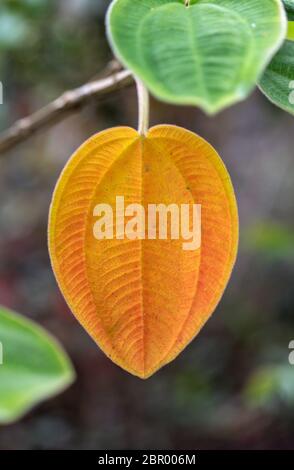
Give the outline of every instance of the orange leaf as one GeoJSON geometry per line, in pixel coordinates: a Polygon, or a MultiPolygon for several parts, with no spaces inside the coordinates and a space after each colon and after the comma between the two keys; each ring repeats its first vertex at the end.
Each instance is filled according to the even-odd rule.
{"type": "MultiPolygon", "coordinates": [[[[238,238],[238,216],[234,194],[228,173],[215,150],[200,137],[186,130],[173,126],[162,125],[152,128],[144,139],[134,129],[124,127],[107,130],[92,137],[75,153],[66,166],[56,187],[51,208],[49,224],[49,246],[52,265],[60,288],[71,309],[80,322],[109,358],[129,372],[142,378],[147,378],[176,357],[197,334],[214,310],[222,295],[229,278],[236,257],[238,238]],[[147,208],[149,204],[202,204],[201,247],[195,250],[183,250],[183,236],[178,239],[158,239],[158,228],[155,239],[98,239],[94,237],[95,207],[103,202],[115,210],[117,196],[124,196],[126,206],[135,203],[147,208]]],[[[110,230],[121,229],[122,220],[114,218],[110,230]]]]}

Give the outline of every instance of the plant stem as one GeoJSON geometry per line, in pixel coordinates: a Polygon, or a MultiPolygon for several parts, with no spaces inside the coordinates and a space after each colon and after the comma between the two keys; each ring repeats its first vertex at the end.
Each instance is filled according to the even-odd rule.
{"type": "Polygon", "coordinates": [[[190,0],[185,0],[185,6],[188,7],[190,6],[190,0]]]}
{"type": "MultiPolygon", "coordinates": [[[[113,72],[104,78],[97,79],[85,84],[80,87],[73,90],[64,92],[61,96],[43,108],[29,116],[25,117],[18,121],[5,131],[0,134],[0,159],[6,151],[11,149],[16,145],[24,141],[37,132],[54,125],[69,116],[70,114],[78,111],[88,104],[93,102],[94,98],[103,99],[111,93],[128,86],[133,83],[133,78],[131,72],[126,70],[113,72]]],[[[109,66],[106,66],[107,72],[109,74],[109,66]]]]}
{"type": "Polygon", "coordinates": [[[147,134],[149,127],[149,95],[148,91],[142,81],[136,77],[135,78],[137,87],[138,101],[138,110],[139,114],[138,123],[138,131],[141,135],[145,136],[147,134]]]}

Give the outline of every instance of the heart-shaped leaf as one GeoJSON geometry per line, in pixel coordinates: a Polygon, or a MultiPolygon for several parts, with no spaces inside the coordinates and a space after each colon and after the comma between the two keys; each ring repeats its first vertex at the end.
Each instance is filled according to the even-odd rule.
{"type": "Polygon", "coordinates": [[[270,101],[287,112],[294,114],[294,42],[287,40],[271,62],[267,68],[259,84],[260,88],[270,101]]]}
{"type": "Polygon", "coordinates": [[[190,6],[186,7],[183,0],[114,0],[107,15],[107,27],[109,39],[115,53],[122,62],[144,81],[151,92],[160,99],[171,103],[198,105],[208,113],[212,114],[223,108],[247,97],[254,87],[263,70],[282,43],[286,34],[286,18],[284,9],[280,0],[247,0],[243,2],[234,0],[199,0],[190,2],[190,6]]]}
{"type": "Polygon", "coordinates": [[[79,149],[66,166],[57,185],[51,207],[49,225],[49,247],[52,264],[58,283],[73,313],[105,353],[119,366],[144,379],[175,358],[196,335],[215,309],[227,284],[236,257],[238,233],[237,209],[233,190],[228,173],[216,152],[206,141],[189,131],[172,126],[158,126],[151,129],[144,138],[131,128],[116,128],[105,131],[91,138],[79,149]],[[197,204],[202,206],[201,246],[190,250],[183,249],[183,237],[173,239],[169,229],[167,238],[160,238],[158,225],[150,224],[155,233],[150,237],[146,227],[140,230],[141,236],[134,239],[116,235],[125,227],[127,233],[130,217],[124,222],[121,218],[133,204],[140,205],[147,214],[150,204],[181,207],[197,204]],[[111,234],[108,238],[100,239],[94,236],[99,204],[109,206],[115,215],[104,224],[111,234]],[[117,206],[117,196],[125,199],[125,209],[117,206]]]}
{"type": "Polygon", "coordinates": [[[74,380],[74,373],[69,360],[61,348],[52,337],[41,328],[30,321],[0,306],[0,423],[4,424],[12,422],[19,418],[33,406],[43,400],[51,397],[65,389],[74,380]]]}

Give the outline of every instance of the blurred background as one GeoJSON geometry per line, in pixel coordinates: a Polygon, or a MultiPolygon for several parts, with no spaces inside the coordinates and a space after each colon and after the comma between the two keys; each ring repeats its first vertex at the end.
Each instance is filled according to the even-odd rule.
{"type": "MultiPolygon", "coordinates": [[[[173,362],[147,381],[142,381],[122,371],[104,356],[70,313],[57,287],[50,268],[46,237],[48,208],[56,179],[71,153],[96,131],[120,124],[135,126],[137,117],[135,88],[131,87],[114,93],[101,102],[93,101],[86,108],[53,127],[41,132],[0,157],[0,303],[17,311],[43,325],[61,341],[72,359],[77,372],[76,384],[60,396],[39,406],[18,423],[0,428],[0,449],[294,449],[294,367],[289,364],[289,344],[294,337],[294,121],[292,117],[274,107],[257,91],[246,101],[210,119],[197,109],[171,106],[152,100],[152,123],[173,123],[197,132],[215,146],[225,161],[235,186],[240,212],[241,232],[239,257],[229,286],[218,309],[195,341],[173,362]]],[[[109,1],[99,0],[2,0],[0,8],[0,76],[4,89],[4,104],[0,106],[0,127],[2,131],[12,123],[45,105],[64,91],[81,85],[102,71],[112,56],[105,37],[104,17],[109,1]]]]}

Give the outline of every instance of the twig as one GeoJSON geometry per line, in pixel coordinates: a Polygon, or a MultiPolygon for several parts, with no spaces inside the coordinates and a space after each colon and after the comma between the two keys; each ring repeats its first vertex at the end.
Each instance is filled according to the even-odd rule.
{"type": "Polygon", "coordinates": [[[130,71],[122,70],[113,73],[107,77],[92,81],[74,90],[65,92],[58,98],[43,108],[33,114],[18,121],[0,135],[0,154],[2,154],[28,138],[36,132],[46,127],[53,125],[84,106],[94,97],[101,98],[112,92],[125,87],[129,85],[134,81],[130,71]]]}

